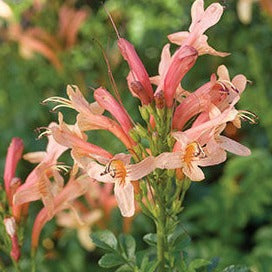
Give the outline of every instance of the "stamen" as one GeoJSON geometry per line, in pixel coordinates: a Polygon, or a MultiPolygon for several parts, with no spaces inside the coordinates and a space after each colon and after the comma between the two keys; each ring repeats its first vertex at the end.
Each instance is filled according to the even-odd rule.
{"type": "Polygon", "coordinates": [[[70,172],[69,171],[70,168],[71,170],[71,167],[67,165],[61,164],[57,164],[53,166],[53,170],[54,169],[58,171],[64,171],[66,173],[70,172]]]}
{"type": "Polygon", "coordinates": [[[41,102],[44,104],[49,102],[58,103],[60,104],[56,106],[51,110],[54,111],[59,108],[64,107],[74,109],[73,105],[72,107],[72,102],[68,99],[60,97],[56,97],[58,96],[55,97],[51,97],[46,99],[41,102]]]}
{"type": "Polygon", "coordinates": [[[257,124],[258,122],[258,117],[255,113],[248,111],[244,110],[240,110],[238,113],[238,117],[239,116],[241,120],[246,121],[247,121],[251,124],[257,124]]]}
{"type": "Polygon", "coordinates": [[[223,86],[227,89],[229,90],[230,89],[226,86],[229,85],[232,90],[239,94],[239,90],[237,89],[233,83],[227,80],[218,80],[217,82],[222,86],[223,86]]]}
{"type": "Polygon", "coordinates": [[[206,155],[204,151],[200,145],[200,144],[196,142],[192,142],[191,144],[187,145],[185,152],[185,155],[183,157],[184,162],[189,166],[193,160],[198,160],[206,157],[206,155]]]}
{"type": "Polygon", "coordinates": [[[104,171],[105,172],[100,173],[101,176],[108,174],[113,178],[117,180],[121,185],[123,185],[125,184],[125,180],[127,173],[127,171],[124,164],[121,160],[113,160],[109,162],[109,163],[106,167],[104,171]]]}
{"type": "Polygon", "coordinates": [[[37,128],[36,131],[41,134],[37,135],[39,136],[36,138],[40,139],[44,136],[48,136],[52,134],[50,133],[52,133],[50,129],[46,127],[39,127],[41,128],[37,128]],[[44,129],[44,131],[40,133],[41,130],[44,129]]]}

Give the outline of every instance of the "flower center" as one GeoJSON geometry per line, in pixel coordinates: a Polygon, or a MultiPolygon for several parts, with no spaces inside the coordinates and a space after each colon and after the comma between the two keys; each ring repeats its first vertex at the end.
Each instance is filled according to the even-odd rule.
{"type": "Polygon", "coordinates": [[[125,180],[127,172],[124,163],[120,160],[112,160],[106,167],[106,168],[103,174],[110,174],[111,177],[119,181],[119,183],[124,185],[125,184],[125,180]]]}
{"type": "Polygon", "coordinates": [[[193,142],[187,146],[185,150],[185,154],[183,158],[184,162],[188,165],[190,165],[192,161],[196,158],[205,158],[206,156],[201,146],[197,142],[193,142]]]}

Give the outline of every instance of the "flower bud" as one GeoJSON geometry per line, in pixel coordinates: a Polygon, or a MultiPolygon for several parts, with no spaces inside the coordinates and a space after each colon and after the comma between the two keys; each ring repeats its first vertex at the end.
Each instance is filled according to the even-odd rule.
{"type": "Polygon", "coordinates": [[[13,259],[17,262],[19,260],[20,256],[20,251],[17,234],[16,233],[16,223],[14,218],[13,217],[9,217],[4,219],[4,223],[5,227],[7,233],[11,239],[12,246],[10,254],[13,259]]]}
{"type": "Polygon", "coordinates": [[[164,96],[163,91],[160,91],[156,93],[154,97],[156,106],[159,109],[163,109],[165,106],[165,100],[164,96]]]}
{"type": "Polygon", "coordinates": [[[139,107],[139,110],[142,117],[146,122],[149,122],[149,112],[147,107],[145,106],[141,106],[143,107],[139,107]]]}
{"type": "Polygon", "coordinates": [[[134,140],[132,141],[139,142],[141,141],[141,138],[137,132],[133,129],[132,128],[129,132],[129,136],[134,140]]]}

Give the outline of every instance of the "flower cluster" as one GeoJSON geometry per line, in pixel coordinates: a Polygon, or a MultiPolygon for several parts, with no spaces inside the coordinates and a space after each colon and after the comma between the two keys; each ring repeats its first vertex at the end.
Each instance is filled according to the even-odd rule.
{"type": "MultiPolygon", "coordinates": [[[[79,229],[79,235],[83,241],[90,230],[90,225],[101,217],[99,210],[102,206],[105,213],[109,213],[116,204],[111,194],[112,187],[121,213],[124,217],[132,217],[135,212],[135,198],[139,200],[139,204],[143,211],[152,217],[161,216],[163,222],[164,215],[161,211],[158,216],[157,207],[152,202],[171,207],[177,212],[181,210],[174,205],[181,205],[179,193],[175,192],[177,202],[171,202],[171,198],[163,194],[172,188],[168,183],[175,180],[177,189],[185,180],[202,181],[205,177],[201,167],[219,164],[226,160],[226,151],[242,156],[250,156],[250,149],[221,134],[230,121],[236,128],[241,128],[241,121],[246,120],[254,124],[256,118],[253,113],[235,109],[235,106],[246,87],[247,79],[242,75],[237,75],[231,80],[227,69],[224,65],[218,66],[217,74],[212,74],[209,81],[194,91],[187,91],[182,88],[181,81],[194,65],[199,55],[207,54],[224,57],[230,54],[217,51],[208,45],[205,31],[218,22],[223,12],[223,8],[219,3],[214,3],[204,10],[204,0],[195,0],[191,10],[192,22],[188,31],[178,32],[168,36],[170,42],[179,45],[173,55],[170,51],[170,44],[166,44],[163,48],[157,76],[150,77],[132,44],[118,35],[118,46],[123,57],[127,61],[129,68],[127,79],[128,87],[132,95],[141,101],[140,112],[146,127],[134,122],[124,107],[114,83],[115,97],[103,87],[96,88],[93,93],[95,102],[89,103],[84,97],[77,86],[71,85],[67,87],[68,98],[54,97],[48,98],[44,102],[57,103],[53,110],[65,107],[71,108],[77,112],[76,123],[70,126],[64,122],[62,112],[58,116],[58,123],[51,123],[43,134],[48,136],[49,142],[46,152],[38,152],[27,154],[23,158],[38,164],[30,174],[22,185],[13,179],[13,170],[5,182],[9,201],[14,209],[41,198],[44,205],[33,224],[32,247],[37,248],[40,231],[44,224],[57,214],[59,225],[79,229]],[[122,142],[128,153],[113,154],[101,147],[89,142],[86,132],[92,130],[107,130],[122,142]],[[66,149],[70,149],[74,164],[72,168],[69,181],[65,184],[59,171],[67,168],[57,160],[66,149]],[[91,214],[75,199],[84,194],[91,206],[95,208],[91,214]],[[99,190],[100,204],[90,196],[99,190]],[[102,187],[97,182],[106,183],[102,187]],[[16,182],[19,188],[13,189],[16,182]],[[68,208],[70,213],[63,213],[68,208]],[[109,113],[103,116],[105,110],[109,113]]],[[[17,159],[14,157],[12,165],[16,165],[17,159]]],[[[91,248],[91,244],[85,246],[91,248]]]]}

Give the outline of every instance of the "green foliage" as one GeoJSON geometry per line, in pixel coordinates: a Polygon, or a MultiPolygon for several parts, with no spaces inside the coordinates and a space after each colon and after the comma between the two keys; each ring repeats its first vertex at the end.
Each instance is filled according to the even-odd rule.
{"type": "Polygon", "coordinates": [[[102,256],[98,262],[101,267],[106,268],[110,268],[118,266],[120,267],[116,271],[120,272],[121,271],[137,271],[136,262],[136,254],[135,256],[136,244],[134,238],[130,235],[119,234],[118,241],[113,233],[107,230],[103,231],[99,231],[91,235],[93,242],[99,247],[105,250],[110,252],[102,256]]]}

